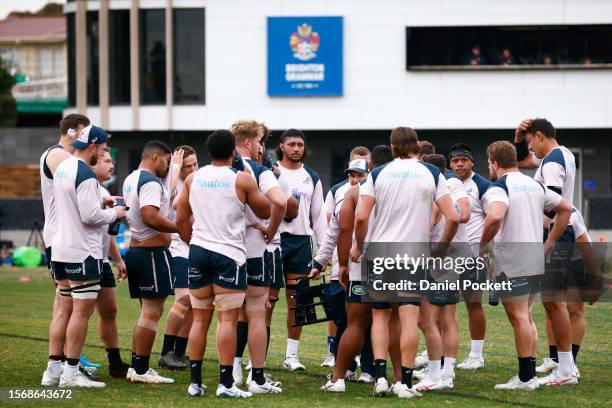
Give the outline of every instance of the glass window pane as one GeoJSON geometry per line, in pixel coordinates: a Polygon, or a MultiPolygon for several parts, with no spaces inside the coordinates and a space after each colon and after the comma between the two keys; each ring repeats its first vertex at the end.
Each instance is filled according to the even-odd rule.
{"type": "Polygon", "coordinates": [[[87,67],[87,103],[90,105],[99,105],[99,36],[98,11],[88,11],[87,14],[87,67]]]}
{"type": "Polygon", "coordinates": [[[131,100],[130,87],[130,21],[129,10],[111,10],[109,14],[109,89],[110,105],[116,105],[129,104],[131,100]]]}
{"type": "Polygon", "coordinates": [[[174,9],[173,20],[174,42],[174,104],[204,104],[205,97],[204,93],[205,87],[205,32],[204,28],[205,22],[205,12],[203,8],[188,9],[184,8],[174,9]]]}
{"type": "Polygon", "coordinates": [[[66,18],[67,30],[67,63],[68,85],[68,102],[70,106],[76,106],[76,88],[75,65],[75,51],[76,47],[75,40],[75,13],[68,13],[66,18]]]}
{"type": "Polygon", "coordinates": [[[166,74],[165,43],[165,9],[145,9],[140,11],[140,65],[141,71],[140,75],[141,101],[142,105],[161,104],[166,104],[166,99],[165,78],[166,74]]]}

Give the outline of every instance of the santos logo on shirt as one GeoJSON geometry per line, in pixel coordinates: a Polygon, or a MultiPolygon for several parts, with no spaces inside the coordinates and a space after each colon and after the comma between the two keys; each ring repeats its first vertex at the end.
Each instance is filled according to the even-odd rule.
{"type": "Polygon", "coordinates": [[[216,180],[196,179],[195,182],[195,186],[196,188],[219,189],[225,190],[230,188],[230,183],[227,181],[216,180]]]}
{"type": "Polygon", "coordinates": [[[390,179],[403,179],[422,180],[423,176],[419,174],[409,171],[397,171],[393,172],[388,172],[384,174],[384,177],[390,179]]]}
{"type": "Polygon", "coordinates": [[[541,187],[537,186],[527,185],[513,185],[512,188],[512,192],[517,193],[534,193],[538,191],[539,189],[541,192],[541,187]]]}

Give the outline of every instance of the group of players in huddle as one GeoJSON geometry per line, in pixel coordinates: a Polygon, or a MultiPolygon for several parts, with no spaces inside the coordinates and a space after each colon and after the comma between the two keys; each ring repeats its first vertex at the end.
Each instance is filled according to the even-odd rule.
{"type": "MultiPolygon", "coordinates": [[[[274,163],[264,148],[270,133],[264,124],[251,120],[239,120],[228,130],[216,130],[205,141],[211,163],[199,168],[196,150],[182,145],[172,151],[163,141],[150,141],[143,147],[140,165],[123,182],[122,197],[113,197],[102,185],[112,177],[114,167],[107,145],[110,136],[81,114],[70,114],[60,122],[61,140],[41,155],[40,168],[45,220],[43,235],[56,292],[49,334],[49,359],[41,382],[43,386],[103,388],[105,384],[79,362],[91,314],[97,309],[100,335],[107,352],[110,376],[141,383],[174,383],[150,367],[151,352],[167,295],[175,295],[168,315],[159,365],[170,369],[191,369],[189,396],[203,396],[205,391],[201,373],[209,328],[216,309],[218,318],[216,337],[219,366],[217,397],[247,398],[256,393],[281,393],[283,385],[264,371],[269,344],[271,318],[282,287],[288,304],[285,370],[305,370],[298,357],[301,327],[294,325],[295,291],[299,278],[318,279],[329,265],[332,272],[325,296],[335,315],[328,328],[328,354],[322,366],[334,367],[322,392],[345,392],[347,380],[373,384],[375,396],[394,394],[401,398],[421,397],[423,392],[453,388],[459,340],[456,310],[460,292],[436,296],[415,294],[401,302],[364,302],[361,261],[366,243],[433,242],[445,251],[451,243],[470,243],[475,256],[494,256],[500,270],[468,273],[461,278],[480,282],[493,272],[516,288],[499,296],[514,331],[519,373],[495,389],[534,390],[540,386],[577,385],[580,374],[575,364],[585,327],[582,302],[566,302],[562,294],[572,283],[545,272],[545,258],[559,241],[591,242],[581,215],[572,205],[576,160],[568,149],[557,144],[555,128],[545,119],[525,119],[516,130],[514,142],[498,141],[488,146],[489,180],[473,171],[472,149],[462,142],[451,147],[448,161],[428,142],[419,140],[413,128],[399,127],[392,131],[388,145],[353,148],[345,174],[347,179],[331,188],[325,200],[319,175],[303,163],[307,154],[305,134],[293,128],[282,132],[274,163]],[[108,258],[113,260],[120,280],[128,279],[130,296],[140,302],[141,310],[133,332],[131,365],[120,357],[116,320],[116,282],[108,258]],[[550,355],[536,368],[536,328],[531,312],[538,289],[562,295],[544,298],[550,355]],[[131,239],[124,261],[108,226],[124,218],[130,227],[131,239]],[[511,249],[499,250],[502,243],[541,243],[544,230],[545,240],[527,264],[518,262],[511,249]],[[250,357],[247,379],[243,379],[242,356],[248,344],[250,357]],[[417,355],[419,328],[424,334],[427,350],[417,355]],[[538,168],[533,179],[521,173],[518,167],[538,168]],[[387,354],[393,363],[391,381],[387,380],[387,354]],[[538,379],[536,372],[549,374],[538,379]]],[[[486,321],[480,291],[464,291],[471,339],[470,355],[456,367],[468,370],[482,369],[486,321]]]]}

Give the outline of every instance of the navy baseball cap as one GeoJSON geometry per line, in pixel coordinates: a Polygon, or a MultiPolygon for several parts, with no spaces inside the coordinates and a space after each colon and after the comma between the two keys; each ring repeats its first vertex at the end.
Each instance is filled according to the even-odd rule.
{"type": "Polygon", "coordinates": [[[108,136],[106,132],[101,128],[93,125],[90,125],[82,129],[75,141],[71,145],[75,148],[81,150],[86,148],[92,144],[105,144],[108,140],[108,136]]]}

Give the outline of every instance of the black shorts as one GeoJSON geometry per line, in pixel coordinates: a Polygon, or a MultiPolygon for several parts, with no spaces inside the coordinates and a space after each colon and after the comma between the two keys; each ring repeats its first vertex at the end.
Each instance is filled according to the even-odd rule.
{"type": "Polygon", "coordinates": [[[270,278],[270,288],[279,289],[285,287],[285,283],[283,271],[283,261],[280,247],[271,252],[266,250],[264,254],[264,261],[267,274],[270,278]]]}
{"type": "Polygon", "coordinates": [[[281,244],[283,264],[283,269],[285,274],[291,274],[308,275],[310,272],[309,264],[312,260],[312,254],[311,237],[309,236],[294,235],[286,233],[282,233],[281,236],[281,244]]]}
{"type": "Polygon", "coordinates": [[[55,280],[62,280],[67,279],[73,281],[100,281],[102,277],[102,259],[95,259],[91,256],[88,256],[82,263],[69,263],[53,261],[53,267],[52,265],[53,275],[55,280]]]}
{"type": "Polygon", "coordinates": [[[129,288],[131,298],[163,298],[173,294],[173,279],[170,265],[171,255],[167,247],[130,247],[126,253],[125,260],[128,278],[129,288]]]}
{"type": "Polygon", "coordinates": [[[496,278],[497,283],[506,281],[511,283],[511,290],[500,290],[498,293],[500,299],[507,299],[536,293],[540,291],[542,279],[542,275],[507,278],[503,272],[500,276],[496,278]]]}
{"type": "Polygon", "coordinates": [[[372,308],[378,310],[386,310],[391,309],[394,305],[400,306],[407,305],[411,305],[415,306],[420,307],[420,300],[414,300],[416,301],[398,302],[394,303],[388,302],[373,302],[372,304],[372,308]]]}
{"type": "Polygon", "coordinates": [[[246,290],[247,286],[247,280],[246,263],[240,266],[232,259],[224,255],[208,250],[196,245],[190,245],[189,256],[188,280],[190,289],[198,289],[213,284],[227,289],[246,290]]]}
{"type": "Polygon", "coordinates": [[[52,278],[53,278],[52,265],[51,256],[52,258],[52,251],[51,247],[46,247],[45,250],[47,266],[52,278]]]}
{"type": "Polygon", "coordinates": [[[115,276],[114,276],[110,263],[106,262],[103,262],[102,267],[102,278],[101,276],[100,286],[103,288],[115,288],[116,286],[115,276]]]}
{"type": "MultiPolygon", "coordinates": [[[[459,301],[459,290],[450,290],[440,289],[434,288],[436,289],[428,289],[424,291],[424,295],[426,296],[429,303],[436,306],[443,307],[443,306],[457,304],[459,301]]],[[[456,284],[454,283],[460,284],[461,279],[457,276],[452,278],[451,283],[456,284]]],[[[430,283],[438,283],[437,282],[428,272],[427,278],[430,283]]],[[[444,279],[439,281],[440,282],[445,283],[444,279]]]]}
{"type": "Polygon", "coordinates": [[[174,279],[173,284],[174,288],[189,288],[188,277],[188,273],[189,259],[182,257],[172,257],[171,266],[172,274],[174,279]]]}
{"type": "Polygon", "coordinates": [[[362,303],[362,296],[367,294],[367,290],[366,286],[362,285],[362,281],[349,281],[349,285],[346,294],[345,298],[346,302],[351,303],[362,303]]]}
{"type": "Polygon", "coordinates": [[[265,250],[261,257],[253,258],[247,258],[246,262],[247,280],[247,284],[251,286],[264,287],[270,287],[271,277],[268,269],[265,264],[265,255],[267,252],[265,250]]]}

